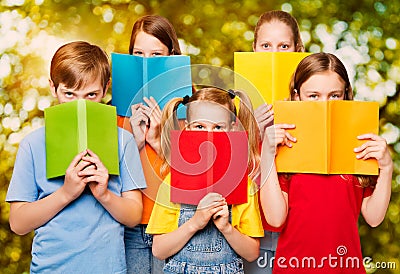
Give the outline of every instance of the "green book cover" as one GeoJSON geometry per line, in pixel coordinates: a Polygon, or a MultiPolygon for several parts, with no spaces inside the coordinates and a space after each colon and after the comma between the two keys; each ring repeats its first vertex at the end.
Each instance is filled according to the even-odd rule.
{"type": "Polygon", "coordinates": [[[66,170],[75,156],[82,151],[88,148],[98,155],[100,159],[106,167],[110,174],[119,175],[118,135],[116,111],[115,107],[102,104],[86,100],[81,99],[70,102],[61,104],[45,109],[45,129],[46,151],[46,174],[47,178],[52,178],[65,175],[66,170]]]}

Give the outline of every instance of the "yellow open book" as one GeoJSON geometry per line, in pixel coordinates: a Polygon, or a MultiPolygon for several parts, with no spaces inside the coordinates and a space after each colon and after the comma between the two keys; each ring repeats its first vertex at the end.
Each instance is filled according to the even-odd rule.
{"type": "Polygon", "coordinates": [[[235,89],[245,91],[250,97],[254,107],[255,108],[264,103],[270,104],[278,100],[283,100],[290,97],[289,86],[292,75],[300,61],[311,53],[283,52],[234,52],[234,70],[235,74],[234,78],[235,84],[235,89]]]}
{"type": "Polygon", "coordinates": [[[274,103],[275,120],[275,124],[284,123],[295,124],[296,128],[288,132],[298,139],[292,148],[285,146],[279,146],[276,158],[277,172],[309,173],[332,174],[354,174],[377,175],[379,170],[376,159],[362,160],[356,159],[356,153],[352,150],[367,141],[357,139],[358,135],[369,133],[378,134],[379,124],[379,104],[376,102],[367,102],[345,101],[338,101],[315,102],[293,101],[278,101],[274,103]]]}

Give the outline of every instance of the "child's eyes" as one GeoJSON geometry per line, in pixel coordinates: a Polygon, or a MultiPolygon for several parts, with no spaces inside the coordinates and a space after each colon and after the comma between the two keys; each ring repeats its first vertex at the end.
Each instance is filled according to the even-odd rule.
{"type": "Polygon", "coordinates": [[[70,98],[72,98],[74,94],[71,92],[65,92],[64,95],[65,93],[65,97],[70,98]]]}
{"type": "Polygon", "coordinates": [[[289,47],[290,46],[285,44],[280,46],[282,47],[280,48],[284,49],[288,49],[289,47]]]}
{"type": "Polygon", "coordinates": [[[201,125],[196,125],[195,128],[198,129],[203,129],[205,128],[201,125]]]}
{"type": "Polygon", "coordinates": [[[268,44],[262,44],[262,46],[261,44],[262,48],[266,49],[270,48],[270,45],[268,44]]]}
{"type": "Polygon", "coordinates": [[[144,55],[142,51],[136,50],[137,51],[133,51],[133,55],[137,55],[140,56],[144,55]]]}
{"type": "Polygon", "coordinates": [[[88,95],[87,93],[87,97],[91,99],[92,99],[97,97],[97,93],[89,93],[88,95]]]}
{"type": "Polygon", "coordinates": [[[152,56],[162,56],[162,54],[158,52],[154,52],[153,54],[152,52],[152,56]]]}

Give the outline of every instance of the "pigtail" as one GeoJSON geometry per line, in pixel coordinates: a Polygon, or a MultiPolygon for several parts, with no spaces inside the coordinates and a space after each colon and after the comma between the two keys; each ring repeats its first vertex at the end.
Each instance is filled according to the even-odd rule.
{"type": "Polygon", "coordinates": [[[171,149],[170,134],[171,130],[179,130],[180,128],[177,116],[177,109],[179,105],[183,102],[184,98],[177,97],[170,100],[164,107],[162,112],[161,123],[161,157],[162,161],[161,170],[161,174],[165,174],[168,170],[170,159],[170,153],[171,149]]]}
{"type": "Polygon", "coordinates": [[[235,93],[240,99],[239,109],[236,109],[236,115],[244,130],[246,130],[248,135],[249,152],[248,167],[249,173],[249,177],[253,179],[258,175],[259,171],[261,157],[259,147],[259,138],[260,134],[257,122],[254,116],[253,107],[250,99],[247,94],[241,91],[235,91],[235,93]]]}

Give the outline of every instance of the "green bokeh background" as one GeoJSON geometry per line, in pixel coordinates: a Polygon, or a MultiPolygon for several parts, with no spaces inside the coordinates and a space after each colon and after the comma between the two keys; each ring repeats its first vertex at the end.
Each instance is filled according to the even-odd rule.
{"type": "Polygon", "coordinates": [[[48,87],[49,62],[56,49],[66,42],[74,40],[85,40],[100,46],[109,53],[114,52],[127,53],[131,28],[137,18],[146,14],[159,14],[168,18],[175,27],[184,53],[190,55],[193,64],[209,64],[233,70],[233,51],[252,51],[253,30],[260,14],[270,9],[281,9],[289,12],[298,19],[307,51],[316,52],[323,51],[335,53],[343,60],[349,72],[357,99],[380,101],[380,133],[388,140],[395,165],[392,186],[392,199],[384,222],[378,228],[371,228],[360,218],[360,233],[364,257],[372,258],[367,273],[400,273],[400,194],[399,145],[400,107],[399,91],[400,75],[400,42],[398,31],[400,24],[400,1],[350,0],[310,0],[278,1],[249,0],[245,1],[217,0],[175,0],[153,1],[87,0],[83,1],[39,0],[34,1],[14,0],[0,0],[0,214],[0,273],[23,273],[29,271],[31,241],[33,234],[20,237],[10,231],[8,221],[9,205],[4,202],[19,142],[26,134],[43,125],[43,109],[53,103],[48,87]]]}

